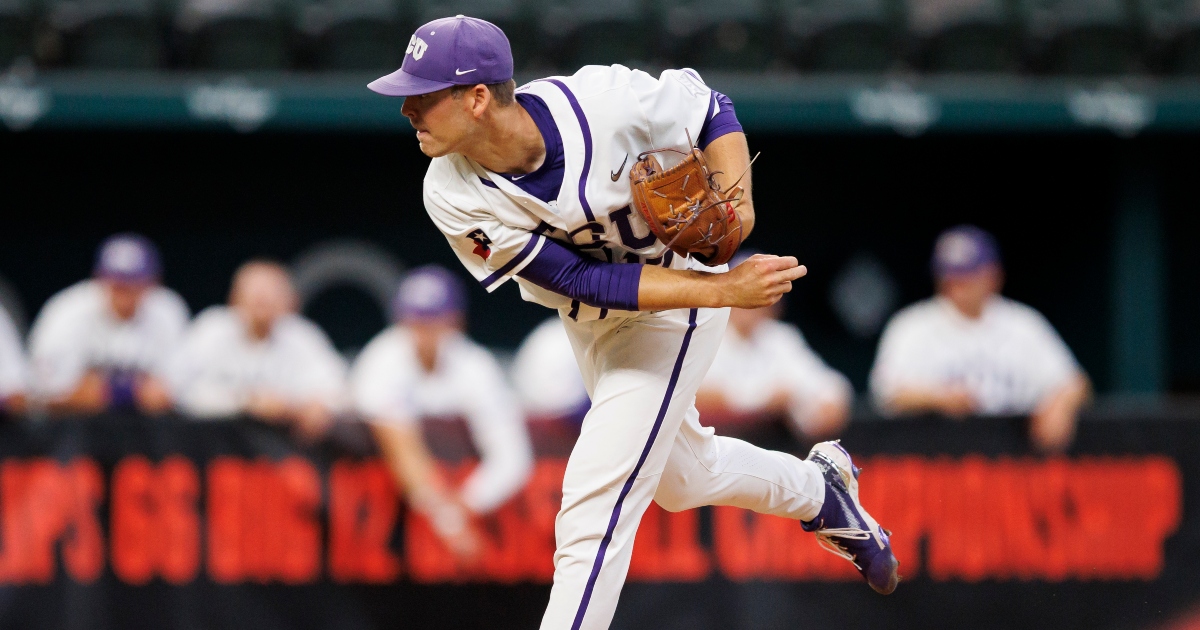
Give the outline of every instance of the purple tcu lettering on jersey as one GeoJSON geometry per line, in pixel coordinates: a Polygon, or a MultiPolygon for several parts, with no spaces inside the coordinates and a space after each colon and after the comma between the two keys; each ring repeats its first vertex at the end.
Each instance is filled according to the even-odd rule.
{"type": "Polygon", "coordinates": [[[574,231],[569,232],[567,236],[573,246],[579,249],[584,250],[599,249],[604,248],[605,244],[603,238],[605,234],[605,227],[596,221],[590,221],[574,231]]]}
{"type": "Polygon", "coordinates": [[[622,244],[632,250],[640,250],[650,246],[656,242],[656,238],[654,234],[648,230],[647,236],[641,237],[635,236],[630,218],[632,214],[632,208],[628,206],[614,211],[609,214],[611,221],[616,224],[622,244]]]}

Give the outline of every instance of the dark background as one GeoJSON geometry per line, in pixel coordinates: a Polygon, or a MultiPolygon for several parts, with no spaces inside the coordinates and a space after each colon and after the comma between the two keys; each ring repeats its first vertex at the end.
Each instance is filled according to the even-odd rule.
{"type": "MultiPolygon", "coordinates": [[[[1116,210],[1133,189],[1155,189],[1165,236],[1168,388],[1177,393],[1200,392],[1200,294],[1196,173],[1200,171],[1197,136],[1151,134],[1128,140],[1101,133],[1060,135],[927,135],[913,140],[886,134],[801,136],[750,134],[752,149],[764,153],[754,168],[758,227],[747,245],[772,253],[797,255],[810,270],[789,301],[788,317],[798,322],[816,350],[863,389],[877,338],[856,338],[839,322],[830,305],[830,280],[853,257],[866,253],[881,262],[898,285],[900,306],[931,294],[927,260],[937,232],[960,222],[973,222],[997,234],[1010,276],[1006,293],[1041,310],[1059,330],[1102,392],[1112,391],[1113,248],[1116,210]]],[[[143,231],[161,245],[167,281],[196,310],[224,300],[232,270],[249,256],[269,256],[286,261],[317,242],[345,236],[377,243],[411,266],[438,261],[467,276],[422,210],[420,189],[427,162],[410,134],[328,134],[74,131],[0,135],[2,212],[0,271],[17,289],[31,318],[50,295],[88,274],[96,245],[106,235],[123,230],[143,231]]],[[[488,296],[472,285],[471,332],[486,344],[511,350],[548,310],[521,301],[514,285],[488,296]]],[[[351,289],[331,289],[307,309],[342,348],[361,347],[385,322],[368,296],[351,289]]]]}

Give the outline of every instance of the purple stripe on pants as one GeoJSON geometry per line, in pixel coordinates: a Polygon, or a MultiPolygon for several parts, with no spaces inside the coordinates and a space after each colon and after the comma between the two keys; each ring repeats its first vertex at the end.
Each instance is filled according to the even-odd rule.
{"type": "Polygon", "coordinates": [[[614,506],[606,532],[600,544],[597,555],[571,629],[578,630],[581,626],[605,557],[621,512],[622,505],[642,467],[656,439],[670,404],[682,367],[683,362],[693,333],[697,325],[698,309],[690,309],[689,323],[667,387],[666,393],[648,439],[637,463],[624,485],[614,506]]]}

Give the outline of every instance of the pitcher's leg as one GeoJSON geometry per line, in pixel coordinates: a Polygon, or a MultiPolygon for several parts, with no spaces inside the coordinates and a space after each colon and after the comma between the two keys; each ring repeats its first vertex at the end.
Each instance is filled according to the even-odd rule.
{"type": "Polygon", "coordinates": [[[541,625],[542,630],[602,630],[609,627],[628,571],[635,537],[640,520],[652,499],[658,480],[656,476],[632,478],[616,487],[606,488],[565,505],[556,521],[557,546],[553,588],[541,625]]]}
{"type": "Polygon", "coordinates": [[[564,475],[562,507],[556,521],[555,575],[550,601],[541,626],[542,630],[600,630],[609,627],[627,571],[639,520],[653,497],[679,427],[714,354],[724,322],[723,313],[681,312],[682,317],[654,316],[617,329],[597,339],[591,356],[598,356],[592,408],[587,415],[564,475]]]}
{"type": "Polygon", "coordinates": [[[706,505],[726,505],[799,520],[809,520],[817,515],[824,500],[825,484],[821,471],[814,463],[802,460],[789,454],[760,448],[740,440],[715,435],[713,429],[699,425],[699,415],[694,406],[689,409],[672,445],[672,450],[655,495],[655,501],[668,511],[679,511],[706,505]]]}

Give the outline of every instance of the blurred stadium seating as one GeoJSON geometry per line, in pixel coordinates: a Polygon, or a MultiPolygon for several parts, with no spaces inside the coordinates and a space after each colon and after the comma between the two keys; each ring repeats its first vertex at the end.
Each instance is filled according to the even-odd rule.
{"type": "Polygon", "coordinates": [[[33,24],[33,10],[31,4],[26,0],[3,0],[0,4],[0,64],[8,65],[19,56],[31,54],[33,24]]]}
{"type": "Polygon", "coordinates": [[[1120,74],[1140,70],[1140,40],[1135,23],[1135,12],[1122,0],[1024,0],[1022,10],[1027,20],[1026,35],[1028,43],[1030,60],[1034,68],[1045,72],[1073,74],[1120,74]]]}
{"type": "Polygon", "coordinates": [[[176,15],[174,23],[181,45],[181,59],[187,64],[196,68],[220,70],[280,69],[292,65],[294,43],[286,15],[297,7],[287,7],[269,0],[185,0],[176,15]]]}
{"type": "Polygon", "coordinates": [[[586,63],[618,61],[645,67],[676,65],[736,71],[859,72],[1024,72],[1069,75],[1116,75],[1141,72],[1188,74],[1200,71],[1200,3],[1195,0],[732,0],[613,0],[605,3],[580,0],[0,0],[0,65],[26,56],[42,67],[129,69],[166,68],[213,70],[367,70],[397,66],[413,26],[433,18],[462,13],[490,19],[510,35],[518,67],[567,70],[586,63]]]}
{"type": "Polygon", "coordinates": [[[766,66],[774,57],[771,13],[765,0],[743,0],[733,3],[716,0],[683,0],[666,7],[664,14],[668,58],[680,65],[709,68],[757,70],[766,66]]]}
{"type": "Polygon", "coordinates": [[[43,41],[43,49],[60,63],[74,67],[99,69],[122,68],[144,69],[157,67],[164,63],[166,50],[159,21],[160,11],[152,0],[50,0],[45,6],[45,19],[50,30],[43,41]]]}
{"type": "Polygon", "coordinates": [[[1200,71],[1200,2],[1184,0],[1146,0],[1144,17],[1146,21],[1148,42],[1150,49],[1150,57],[1156,69],[1170,73],[1183,74],[1194,74],[1200,71]]]}
{"type": "Polygon", "coordinates": [[[319,70],[393,69],[400,65],[404,51],[403,43],[394,34],[411,29],[413,16],[402,13],[401,8],[386,0],[310,0],[303,5],[297,15],[297,23],[304,49],[301,54],[319,70]]]}
{"type": "Polygon", "coordinates": [[[541,53],[547,60],[556,60],[551,65],[561,67],[579,66],[594,63],[621,63],[638,65],[646,63],[659,52],[654,44],[655,26],[654,16],[645,4],[636,0],[616,0],[600,3],[583,0],[546,0],[538,12],[536,37],[542,42],[541,53]]]}
{"type": "Polygon", "coordinates": [[[986,71],[995,72],[1016,70],[1020,65],[1021,59],[1015,11],[1002,0],[910,0],[907,4],[907,17],[912,40],[910,58],[916,67],[931,71],[986,71]]]}
{"type": "Polygon", "coordinates": [[[780,19],[786,26],[781,41],[787,57],[793,65],[816,71],[881,71],[898,61],[898,26],[896,18],[884,0],[784,0],[780,19]]]}

